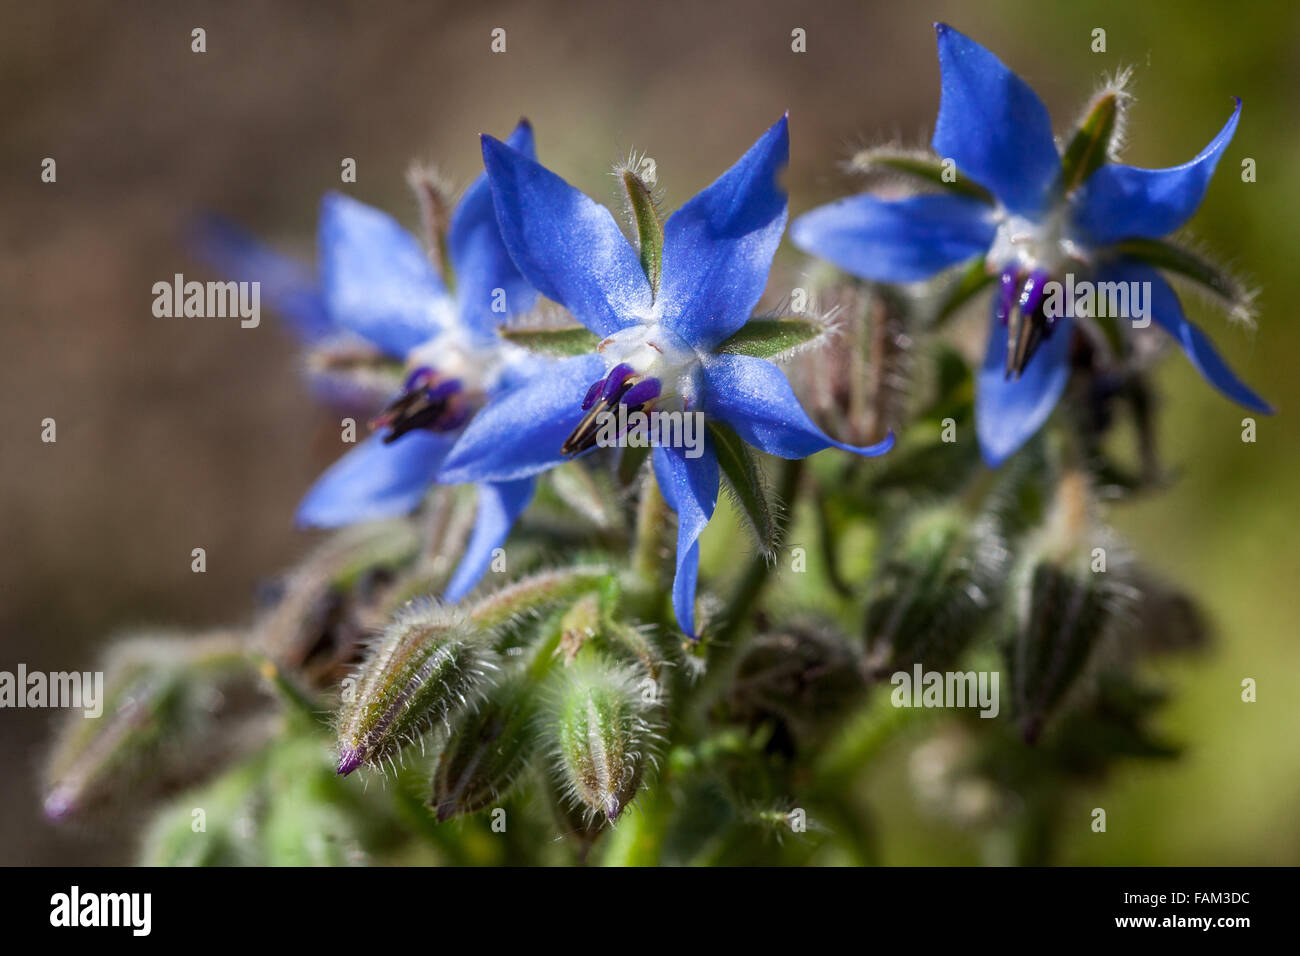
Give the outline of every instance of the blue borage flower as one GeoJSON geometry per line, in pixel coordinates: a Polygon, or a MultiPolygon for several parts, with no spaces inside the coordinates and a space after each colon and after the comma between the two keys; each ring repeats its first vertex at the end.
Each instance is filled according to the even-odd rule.
{"type": "Polygon", "coordinates": [[[1163,237],[1182,226],[1200,205],[1215,167],[1237,128],[1241,105],[1239,99],[1229,121],[1204,150],[1186,164],[1166,169],[1143,169],[1095,158],[1095,171],[1079,184],[1065,182],[1046,107],[1028,85],[983,47],[944,24],[936,25],[942,79],[941,100],[932,146],[937,156],[953,160],[960,172],[987,191],[989,201],[963,194],[920,195],[892,202],[861,194],[821,207],[798,218],[790,227],[794,244],[862,278],[887,282],[920,281],[973,256],[984,256],[986,271],[999,278],[992,331],[977,382],[977,434],[986,462],[998,466],[1040,428],[1055,407],[1069,377],[1072,339],[1071,316],[1044,316],[1044,285],[1078,267],[1100,282],[1150,283],[1152,320],[1175,339],[1201,374],[1224,394],[1250,409],[1268,413],[1272,409],[1234,376],[1199,329],[1186,320],[1174,290],[1151,265],[1126,253],[1122,242],[1163,237]]]}
{"type": "MultiPolygon", "coordinates": [[[[334,527],[406,514],[418,506],[464,426],[492,395],[550,363],[498,337],[495,328],[509,317],[533,308],[537,294],[514,266],[501,240],[486,175],[478,176],[450,216],[447,239],[451,287],[440,276],[419,241],[386,214],[338,193],[325,197],[318,231],[320,283],[304,268],[226,230],[209,231],[208,255],[232,275],[263,281],[268,299],[310,343],[342,334],[365,341],[407,368],[403,388],[372,423],[377,431],[327,470],[306,494],[295,517],[302,526],[334,527]]],[[[516,480],[478,482],[477,520],[467,548],[443,595],[453,603],[473,589],[533,495],[534,479],[522,476],[516,480]]],[[[531,125],[522,120],[507,141],[521,155],[535,155],[531,125]]]]}
{"type": "MultiPolygon", "coordinates": [[[[609,211],[522,153],[490,137],[483,137],[483,154],[503,239],[520,272],[543,294],[568,308],[585,327],[602,338],[595,352],[561,359],[549,371],[497,396],[471,422],[445,462],[440,481],[520,481],[589,448],[591,411],[625,406],[650,411],[699,411],[724,423],[757,449],[785,458],[801,458],[832,446],[869,456],[891,448],[893,438],[862,449],[831,440],[808,418],[779,367],[757,357],[719,352],[718,347],[746,323],[763,292],[787,216],[787,198],[776,179],[789,158],[787,120],[783,117],[726,173],[673,214],[663,227],[662,266],[655,285],[609,211]]],[[[680,448],[660,446],[652,449],[653,470],[666,502],[678,515],[677,567],[672,602],[678,622],[688,636],[695,637],[694,606],[699,556],[698,538],[714,512],[719,486],[719,463],[711,437],[706,435],[701,456],[692,459],[680,448]]]]}

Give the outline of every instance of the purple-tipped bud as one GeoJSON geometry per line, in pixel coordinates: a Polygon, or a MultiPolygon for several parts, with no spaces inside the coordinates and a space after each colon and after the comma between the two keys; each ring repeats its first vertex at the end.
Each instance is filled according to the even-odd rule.
{"type": "Polygon", "coordinates": [[[430,604],[405,610],[388,626],[353,682],[344,692],[338,721],[339,773],[344,775],[363,763],[376,766],[395,755],[402,746],[416,739],[434,724],[441,725],[458,709],[477,700],[496,665],[496,656],[484,634],[462,615],[442,606],[430,604]]]}
{"type": "Polygon", "coordinates": [[[347,776],[359,767],[363,761],[363,754],[361,750],[356,748],[345,748],[340,752],[337,770],[337,774],[343,776],[347,776]]]}
{"type": "Polygon", "coordinates": [[[637,793],[656,737],[650,722],[655,696],[645,692],[646,674],[638,669],[617,666],[599,657],[581,657],[565,671],[551,706],[550,732],[554,740],[555,774],[575,805],[583,806],[588,814],[615,820],[637,793]]]}
{"type": "Polygon", "coordinates": [[[70,815],[73,809],[73,802],[70,794],[61,788],[57,788],[45,797],[42,807],[43,814],[48,821],[55,822],[61,821],[70,815]]]}
{"type": "Polygon", "coordinates": [[[65,820],[119,800],[143,801],[165,792],[172,780],[196,781],[221,768],[239,752],[251,725],[265,719],[270,702],[259,693],[257,676],[249,671],[245,649],[239,636],[222,632],[202,637],[140,637],[120,643],[111,651],[100,680],[86,684],[86,703],[95,702],[96,712],[86,708],[71,710],[45,771],[43,813],[51,822],[65,820]],[[227,733],[213,733],[212,727],[228,728],[227,733]]]}

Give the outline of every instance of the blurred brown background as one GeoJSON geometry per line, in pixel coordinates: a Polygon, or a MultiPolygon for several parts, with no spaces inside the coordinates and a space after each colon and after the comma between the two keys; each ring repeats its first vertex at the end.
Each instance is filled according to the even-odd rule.
{"type": "MultiPolygon", "coordinates": [[[[1103,71],[1135,64],[1138,99],[1127,160],[1153,166],[1188,160],[1225,120],[1231,93],[1246,98],[1244,121],[1196,226],[1215,248],[1251,271],[1264,287],[1262,328],[1256,339],[1207,317],[1206,326],[1244,377],[1281,407],[1254,447],[1237,441],[1240,413],[1202,386],[1177,357],[1161,375],[1170,398],[1162,429],[1170,459],[1186,470],[1177,492],[1115,516],[1149,560],[1204,597],[1221,634],[1213,657],[1169,671],[1181,692],[1166,729],[1193,747],[1183,762],[1122,777],[1107,803],[1130,820],[1125,837],[1070,846],[1070,862],[1293,862],[1300,860],[1298,707],[1295,585],[1297,429],[1295,227],[1297,15],[1294,5],[1111,4],[822,2],[362,3],[0,3],[0,282],[4,347],[0,348],[0,668],[90,669],[108,632],[143,623],[200,627],[247,619],[257,581],[290,563],[309,541],[289,524],[299,494],[337,451],[337,431],[300,385],[294,344],[269,316],[256,331],[229,320],[154,319],[151,286],[176,274],[214,278],[186,253],[182,229],[195,212],[213,210],[310,259],[317,200],[339,184],[340,159],[356,158],[359,181],[347,191],[415,223],[402,175],[411,158],[433,160],[463,184],[479,170],[476,132],[506,133],[521,114],[533,120],[543,161],[600,199],[610,194],[609,164],[637,146],[655,155],[671,209],[706,184],[787,108],[791,112],[793,214],[851,188],[834,166],[854,144],[887,136],[925,142],[938,104],[932,21],[944,18],[990,47],[1038,89],[1062,127],[1074,117],[1103,71]],[[1260,679],[1259,705],[1236,702],[1241,676],[1260,679]],[[1236,172],[1243,155],[1258,159],[1259,183],[1243,186],[1236,172]],[[1089,51],[1091,28],[1108,29],[1108,53],[1089,51]],[[190,573],[190,550],[207,548],[207,574],[190,573]],[[57,419],[58,444],[40,443],[42,418],[57,419]],[[507,53],[490,53],[490,30],[507,29],[507,53]],[[57,159],[57,184],[40,182],[42,158],[57,159]],[[808,53],[790,52],[792,28],[807,30],[808,53]],[[192,28],[207,30],[207,53],[190,52],[192,28]]],[[[0,863],[127,861],[132,849],[121,833],[88,826],[61,833],[39,821],[36,777],[53,718],[49,712],[0,711],[0,863]]],[[[892,863],[950,860],[943,834],[917,826],[886,845],[892,863]]]]}

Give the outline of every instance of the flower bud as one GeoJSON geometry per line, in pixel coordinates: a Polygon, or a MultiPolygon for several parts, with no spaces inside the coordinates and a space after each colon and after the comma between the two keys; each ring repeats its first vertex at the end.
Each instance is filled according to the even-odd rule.
{"type": "Polygon", "coordinates": [[[483,598],[469,612],[471,620],[480,628],[487,629],[503,626],[516,619],[550,605],[576,597],[586,592],[598,589],[608,577],[609,570],[601,564],[540,572],[513,583],[483,598]]]}
{"type": "Polygon", "coordinates": [[[833,728],[850,707],[859,702],[865,687],[855,649],[832,628],[810,623],[799,623],[774,631],[759,634],[749,643],[737,669],[730,700],[733,716],[753,726],[767,722],[775,726],[772,745],[792,751],[797,744],[813,742],[833,728]]]}
{"type": "Polygon", "coordinates": [[[496,655],[477,628],[456,610],[430,603],[414,606],[400,613],[383,633],[351,683],[345,683],[338,723],[339,774],[347,775],[363,764],[377,767],[430,728],[479,695],[490,672],[496,668],[496,655]]]}
{"type": "Polygon", "coordinates": [[[516,674],[489,690],[479,707],[462,712],[454,722],[438,759],[433,778],[430,803],[440,822],[457,815],[477,812],[489,806],[506,793],[526,768],[535,748],[536,736],[531,725],[535,715],[535,687],[525,674],[516,674]]]}
{"type": "Polygon", "coordinates": [[[408,522],[384,521],[348,528],[331,536],[300,564],[280,579],[278,600],[261,615],[252,629],[251,644],[278,666],[299,673],[313,687],[334,686],[353,664],[367,625],[361,612],[368,599],[367,585],[389,577],[414,560],[419,542],[408,522]]]}
{"type": "Polygon", "coordinates": [[[945,506],[925,509],[910,518],[888,550],[889,557],[874,584],[864,623],[868,673],[877,679],[920,662],[930,669],[943,670],[956,660],[973,639],[993,601],[997,581],[989,579],[998,557],[994,550],[984,546],[995,534],[986,522],[974,521],[959,508],[945,506]]]}
{"type": "Polygon", "coordinates": [[[72,712],[45,772],[44,815],[57,821],[129,795],[136,802],[160,795],[218,770],[249,744],[265,738],[271,731],[272,701],[262,691],[237,634],[219,633],[202,637],[138,637],[115,646],[106,661],[100,716],[72,712]]]}
{"type": "Polygon", "coordinates": [[[561,784],[575,804],[585,807],[590,815],[615,820],[635,796],[651,757],[655,734],[649,718],[655,697],[652,681],[635,668],[617,666],[594,656],[582,656],[562,673],[550,709],[548,729],[554,746],[556,770],[561,784]]]}
{"type": "Polygon", "coordinates": [[[1045,524],[1027,544],[1010,588],[1010,619],[1004,648],[1012,687],[1012,702],[1026,740],[1036,742],[1045,723],[1088,669],[1099,649],[1129,618],[1137,592],[1131,586],[1132,571],[1130,559],[1108,530],[1093,521],[1086,480],[1077,472],[1063,474],[1045,524]]]}

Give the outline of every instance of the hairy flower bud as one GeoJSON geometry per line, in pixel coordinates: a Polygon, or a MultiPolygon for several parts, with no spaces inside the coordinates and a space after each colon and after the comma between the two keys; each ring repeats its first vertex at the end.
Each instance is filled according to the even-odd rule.
{"type": "Polygon", "coordinates": [[[479,695],[490,672],[496,668],[496,656],[482,634],[461,612],[432,603],[414,606],[400,613],[383,633],[351,683],[345,682],[338,724],[339,773],[346,775],[365,763],[377,767],[430,728],[479,695]]]}
{"type": "Polygon", "coordinates": [[[100,717],[85,716],[79,710],[71,715],[46,770],[44,812],[50,820],[60,820],[129,794],[136,802],[161,795],[217,771],[244,747],[269,735],[272,707],[245,655],[239,635],[224,632],[200,637],[138,637],[114,646],[106,663],[100,717]]]}
{"type": "Polygon", "coordinates": [[[536,736],[531,727],[535,714],[534,684],[526,674],[515,674],[489,690],[479,706],[461,713],[448,733],[446,743],[439,756],[433,778],[430,803],[440,822],[457,815],[476,812],[489,806],[509,789],[526,768],[535,748],[536,736]]]}
{"type": "Polygon", "coordinates": [[[540,572],[513,583],[485,597],[470,610],[469,615],[474,624],[484,629],[503,626],[516,619],[558,602],[569,600],[586,592],[595,590],[601,586],[609,575],[608,569],[600,564],[540,572]]]}
{"type": "Polygon", "coordinates": [[[585,807],[589,813],[615,820],[635,796],[652,755],[655,734],[649,718],[654,699],[653,682],[636,668],[615,666],[597,657],[581,657],[563,672],[550,707],[548,730],[554,747],[556,772],[572,802],[585,807]]]}
{"type": "Polygon", "coordinates": [[[749,643],[737,669],[730,700],[734,716],[752,725],[772,723],[775,732],[767,747],[793,751],[796,746],[817,740],[834,727],[849,708],[859,701],[865,687],[856,650],[834,628],[814,623],[798,623],[758,635],[749,643]]]}
{"type": "Polygon", "coordinates": [[[278,581],[277,600],[259,617],[250,634],[253,646],[278,666],[295,670],[313,687],[333,686],[354,663],[358,647],[367,628],[362,609],[370,598],[368,585],[386,580],[414,561],[419,542],[409,522],[384,521],[348,528],[331,536],[301,563],[278,581]]]}
{"type": "Polygon", "coordinates": [[[1029,542],[1011,583],[1009,633],[1004,645],[1011,678],[1013,704],[1025,739],[1031,742],[1037,740],[1046,721],[1078,683],[1097,651],[1129,618],[1136,593],[1131,585],[1132,571],[1128,557],[1107,529],[1093,521],[1086,480],[1077,472],[1063,474],[1045,524],[1029,542]]]}
{"type": "Polygon", "coordinates": [[[955,661],[972,640],[995,598],[999,560],[996,531],[988,521],[974,521],[959,508],[944,506],[920,510],[904,526],[897,540],[889,545],[888,558],[874,585],[864,624],[869,674],[878,678],[920,662],[931,669],[942,670],[955,661]]]}

